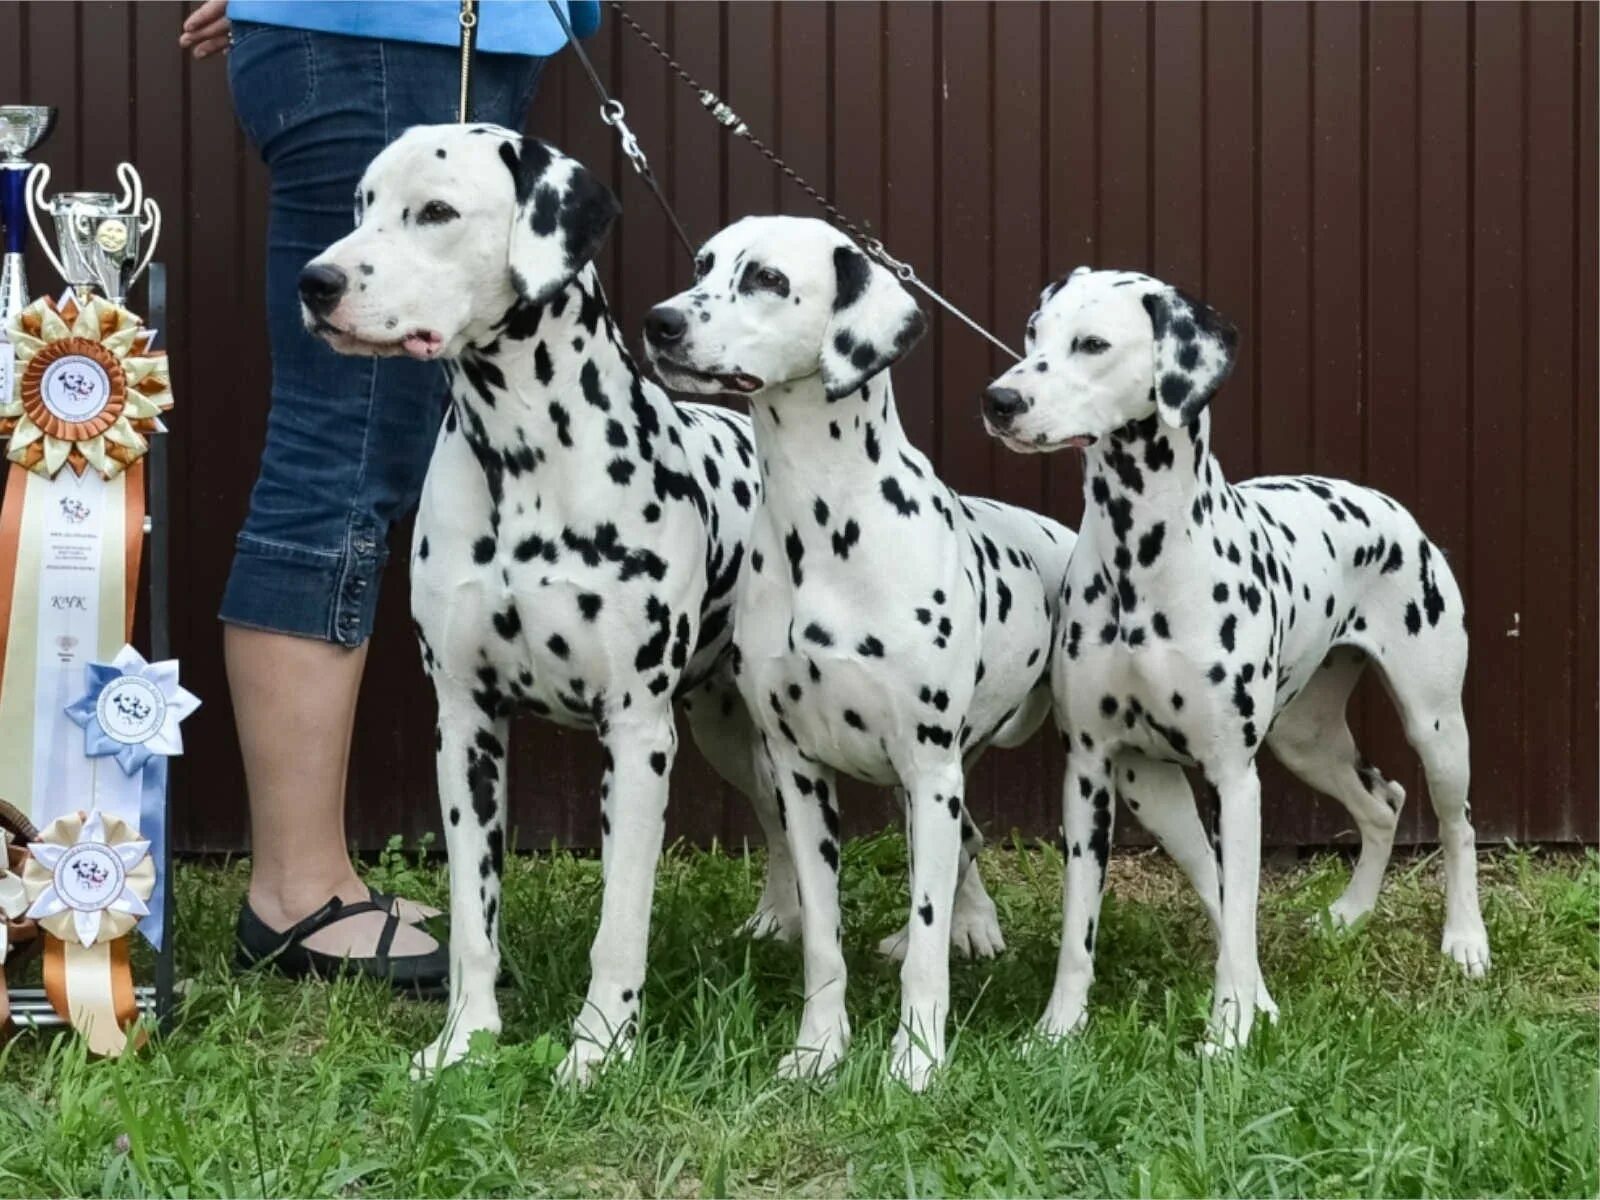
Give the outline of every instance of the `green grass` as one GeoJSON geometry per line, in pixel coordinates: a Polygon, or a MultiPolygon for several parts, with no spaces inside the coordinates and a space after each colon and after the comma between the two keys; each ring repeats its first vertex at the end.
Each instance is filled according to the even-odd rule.
{"type": "MultiPolygon", "coordinates": [[[[1193,1051],[1206,1015],[1212,951],[1203,916],[1164,858],[1119,856],[1103,922],[1090,1030],[1063,1049],[1021,1050],[1021,1039],[1044,1006],[1053,976],[1061,862],[1050,850],[990,850],[984,863],[1011,946],[996,962],[955,966],[953,1061],[928,1095],[914,1098],[883,1079],[899,980],[869,948],[904,917],[902,841],[886,836],[850,846],[843,875],[854,1043],[840,1076],[825,1085],[779,1084],[771,1074],[799,1019],[799,962],[796,948],[750,943],[728,935],[754,904],[760,863],[726,855],[673,852],[660,871],[643,1042],[636,1057],[581,1094],[555,1087],[550,1074],[584,985],[599,896],[599,864],[564,855],[516,860],[508,869],[506,1035],[474,1065],[421,1085],[407,1079],[407,1056],[437,1033],[443,1005],[394,1000],[378,986],[232,979],[225,962],[245,869],[189,867],[179,872],[180,973],[191,980],[177,1024],[150,1048],[119,1063],[87,1062],[72,1039],[23,1034],[0,1053],[0,1195],[900,1195],[1597,1195],[1597,898],[1600,857],[1515,852],[1483,856],[1484,901],[1496,964],[1488,982],[1468,983],[1437,952],[1442,903],[1436,857],[1395,862],[1376,915],[1353,934],[1335,935],[1313,919],[1344,883],[1346,865],[1332,856],[1264,876],[1261,958],[1284,1017],[1233,1060],[1204,1060],[1193,1051]]],[[[442,899],[442,873],[391,853],[373,874],[377,882],[442,899]]]]}

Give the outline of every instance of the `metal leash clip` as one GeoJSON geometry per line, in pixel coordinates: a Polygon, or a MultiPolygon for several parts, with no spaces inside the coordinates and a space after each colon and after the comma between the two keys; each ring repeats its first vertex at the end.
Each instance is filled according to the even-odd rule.
{"type": "Polygon", "coordinates": [[[615,129],[622,149],[636,172],[640,175],[648,177],[651,173],[647,159],[634,134],[626,123],[624,106],[614,98],[609,98],[600,106],[600,115],[603,122],[615,129]]]}

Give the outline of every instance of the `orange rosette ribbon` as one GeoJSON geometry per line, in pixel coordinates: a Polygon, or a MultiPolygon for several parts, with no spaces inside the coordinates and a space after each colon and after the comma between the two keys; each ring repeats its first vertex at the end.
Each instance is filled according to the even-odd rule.
{"type": "Polygon", "coordinates": [[[147,434],[160,430],[160,415],[173,406],[167,353],[150,348],[154,336],[134,313],[103,298],[55,300],[44,296],[14,316],[7,332],[16,352],[13,395],[0,398],[0,436],[10,436],[7,458],[27,470],[51,478],[65,465],[80,475],[90,466],[109,480],[137,462],[148,450],[147,434]]]}

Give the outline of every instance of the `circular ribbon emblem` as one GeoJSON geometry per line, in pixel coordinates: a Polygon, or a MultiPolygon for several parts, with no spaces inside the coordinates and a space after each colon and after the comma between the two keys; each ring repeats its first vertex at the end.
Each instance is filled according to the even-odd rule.
{"type": "Polygon", "coordinates": [[[167,701],[159,688],[150,680],[138,675],[121,675],[106,685],[96,701],[96,717],[101,728],[110,739],[124,745],[138,745],[149,741],[161,731],[167,716],[167,701]]]}
{"type": "Polygon", "coordinates": [[[79,338],[69,338],[51,343],[32,358],[22,376],[23,411],[47,434],[72,442],[96,436],[112,426],[123,411],[126,394],[125,376],[117,359],[95,342],[79,338]]]}

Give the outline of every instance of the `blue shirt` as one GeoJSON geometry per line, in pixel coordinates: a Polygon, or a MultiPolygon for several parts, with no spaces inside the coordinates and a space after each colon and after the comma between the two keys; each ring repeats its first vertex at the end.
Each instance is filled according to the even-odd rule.
{"type": "MultiPolygon", "coordinates": [[[[459,45],[459,0],[229,0],[227,16],[233,20],[283,26],[353,36],[444,45],[459,45]]],[[[567,38],[545,0],[479,0],[476,48],[485,52],[548,56],[562,49],[567,38]]],[[[599,0],[562,0],[576,36],[589,37],[600,25],[599,0]]]]}

